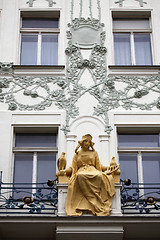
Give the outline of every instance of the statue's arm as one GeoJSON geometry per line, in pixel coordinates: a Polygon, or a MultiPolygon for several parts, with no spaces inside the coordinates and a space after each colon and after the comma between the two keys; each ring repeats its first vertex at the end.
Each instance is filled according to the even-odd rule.
{"type": "Polygon", "coordinates": [[[72,161],[72,166],[68,167],[70,168],[65,169],[65,173],[63,173],[67,175],[66,176],[70,178],[70,177],[76,173],[78,169],[77,164],[77,154],[75,154],[72,161]]]}
{"type": "Polygon", "coordinates": [[[95,158],[96,166],[95,166],[97,170],[102,171],[101,165],[98,154],[99,153],[95,152],[95,158]]]}
{"type": "Polygon", "coordinates": [[[72,175],[76,173],[78,170],[77,162],[77,158],[78,154],[75,154],[72,161],[72,167],[71,165],[72,171],[72,175]]]}

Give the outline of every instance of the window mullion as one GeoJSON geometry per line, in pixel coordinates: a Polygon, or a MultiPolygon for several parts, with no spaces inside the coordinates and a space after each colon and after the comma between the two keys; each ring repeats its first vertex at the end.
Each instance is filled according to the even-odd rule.
{"type": "MultiPolygon", "coordinates": [[[[138,152],[138,177],[139,183],[143,183],[143,173],[142,158],[142,152],[138,152]]],[[[144,194],[144,189],[140,189],[140,193],[139,191],[140,196],[143,196],[144,194]]],[[[143,187],[143,185],[140,185],[140,187],[143,187]]]]}
{"type": "MultiPolygon", "coordinates": [[[[34,152],[33,155],[33,166],[32,179],[32,183],[36,183],[37,181],[37,152],[34,152]]],[[[36,184],[33,184],[33,187],[32,194],[35,193],[36,193],[36,189],[34,189],[36,186],[36,184]]]]}
{"type": "Polygon", "coordinates": [[[138,152],[138,174],[139,182],[142,183],[143,181],[143,174],[142,161],[142,152],[138,152]]]}
{"type": "Polygon", "coordinates": [[[42,36],[41,32],[39,32],[38,37],[38,45],[37,58],[37,65],[40,65],[41,63],[41,48],[42,36]]]}
{"type": "Polygon", "coordinates": [[[136,65],[135,56],[135,52],[134,39],[134,34],[135,33],[131,32],[131,37],[130,35],[131,40],[130,38],[131,44],[131,55],[132,61],[132,65],[136,65]]]}

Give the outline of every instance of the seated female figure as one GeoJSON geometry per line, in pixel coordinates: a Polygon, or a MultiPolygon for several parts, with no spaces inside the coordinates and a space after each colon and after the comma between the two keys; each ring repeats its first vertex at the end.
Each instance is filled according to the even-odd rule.
{"type": "Polygon", "coordinates": [[[74,216],[79,216],[83,213],[92,213],[93,215],[97,215],[106,216],[110,214],[111,210],[111,206],[112,198],[115,193],[114,183],[112,175],[108,175],[103,172],[102,173],[102,169],[97,152],[93,148],[94,143],[92,141],[92,135],[87,134],[82,137],[82,139],[77,147],[75,153],[72,163],[72,175],[70,179],[68,187],[68,191],[66,205],[66,211],[67,215],[74,216]],[[78,151],[78,149],[80,146],[82,150],[78,151]]]}

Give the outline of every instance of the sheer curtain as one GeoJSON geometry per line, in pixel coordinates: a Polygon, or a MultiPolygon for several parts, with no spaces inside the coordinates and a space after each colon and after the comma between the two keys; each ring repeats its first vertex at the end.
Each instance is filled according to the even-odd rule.
{"type": "Polygon", "coordinates": [[[16,136],[15,146],[18,147],[56,147],[56,134],[52,133],[17,133],[16,136]]]}
{"type": "Polygon", "coordinates": [[[58,63],[58,36],[57,34],[53,34],[47,35],[43,34],[45,35],[42,35],[42,41],[41,58],[41,64],[44,65],[57,65],[58,63]]]}
{"type": "Polygon", "coordinates": [[[38,153],[37,158],[37,182],[47,182],[47,180],[52,179],[52,180],[56,179],[56,154],[52,153],[38,153]]]}
{"type": "Polygon", "coordinates": [[[38,39],[38,35],[24,34],[22,34],[21,45],[21,63],[19,64],[24,65],[36,65],[37,63],[37,47],[38,39]]]}
{"type": "Polygon", "coordinates": [[[31,153],[16,153],[14,159],[14,183],[19,183],[21,184],[14,184],[14,186],[15,188],[21,188],[19,192],[18,189],[17,189],[17,193],[16,190],[13,195],[15,199],[20,199],[27,194],[29,196],[31,196],[31,191],[32,193],[31,187],[32,185],[28,183],[33,183],[32,182],[32,174],[33,166],[33,154],[31,153]],[[29,184],[27,185],[23,185],[22,183],[27,183],[29,184]],[[23,190],[23,187],[28,188],[25,190],[23,190]],[[27,192],[24,192],[25,191],[27,192]]]}
{"type": "MultiPolygon", "coordinates": [[[[153,183],[159,183],[160,181],[160,153],[145,153],[143,154],[142,155],[143,173],[143,182],[146,183],[152,183],[153,185],[151,186],[155,188],[155,189],[151,191],[153,191],[152,196],[159,198],[159,194],[154,193],[156,192],[159,192],[159,189],[157,188],[156,190],[156,187],[159,187],[159,186],[155,184],[155,186],[153,183]]],[[[148,189],[145,189],[144,192],[147,193],[148,191],[148,189]]]]}
{"type": "Polygon", "coordinates": [[[118,65],[130,65],[132,64],[131,59],[131,49],[130,38],[130,34],[114,34],[114,48],[115,60],[115,64],[118,65]]]}
{"type": "Polygon", "coordinates": [[[128,178],[129,180],[130,178],[132,182],[137,183],[138,181],[138,173],[137,158],[137,154],[135,153],[121,153],[120,155],[119,153],[119,158],[121,173],[121,179],[124,180],[128,178]]]}
{"type": "Polygon", "coordinates": [[[145,34],[145,33],[143,34],[134,34],[135,51],[136,65],[152,65],[152,58],[151,47],[150,34],[145,34]]]}

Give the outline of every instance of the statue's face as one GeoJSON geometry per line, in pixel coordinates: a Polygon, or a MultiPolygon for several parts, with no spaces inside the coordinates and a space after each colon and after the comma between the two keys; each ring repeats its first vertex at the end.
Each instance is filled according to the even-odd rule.
{"type": "Polygon", "coordinates": [[[82,144],[82,148],[87,149],[89,149],[90,145],[90,141],[86,139],[85,139],[82,144]]]}

